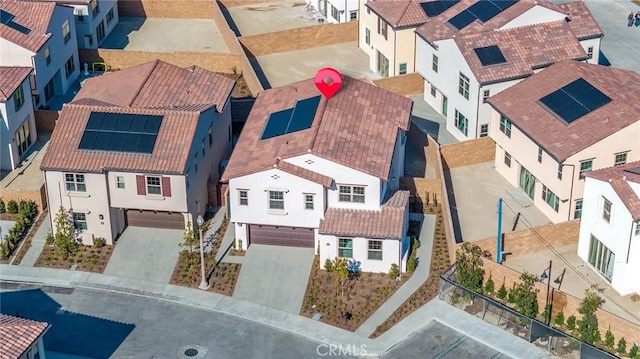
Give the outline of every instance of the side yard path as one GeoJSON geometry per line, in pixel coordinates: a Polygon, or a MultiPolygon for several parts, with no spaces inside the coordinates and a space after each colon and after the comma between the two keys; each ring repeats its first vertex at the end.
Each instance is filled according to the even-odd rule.
{"type": "Polygon", "coordinates": [[[18,265],[33,267],[41,253],[46,243],[46,239],[47,235],[51,230],[50,214],[48,212],[40,226],[37,230],[31,242],[31,245],[22,259],[18,265]]]}

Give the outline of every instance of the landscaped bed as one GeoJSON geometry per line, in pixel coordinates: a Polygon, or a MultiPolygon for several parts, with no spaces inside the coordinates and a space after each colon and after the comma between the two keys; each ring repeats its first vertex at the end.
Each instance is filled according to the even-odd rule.
{"type": "Polygon", "coordinates": [[[35,263],[35,267],[41,267],[67,269],[74,267],[75,270],[97,273],[103,273],[113,251],[113,246],[105,245],[101,247],[82,245],[78,245],[76,254],[64,259],[55,246],[51,245],[45,245],[42,252],[35,263]]]}
{"type": "Polygon", "coordinates": [[[0,263],[6,264],[11,262],[11,258],[17,255],[17,251],[20,247],[27,235],[33,236],[32,229],[38,214],[37,204],[31,200],[19,200],[21,201],[10,200],[6,202],[0,197],[0,218],[4,220],[15,221],[11,228],[7,229],[2,233],[3,239],[0,244],[0,263]]]}
{"type": "Polygon", "coordinates": [[[13,262],[14,265],[19,265],[27,252],[31,247],[32,241],[35,234],[45,220],[48,212],[49,211],[45,209],[39,216],[33,225],[32,228],[27,236],[24,240],[24,242],[22,246],[15,255],[13,262]]]}

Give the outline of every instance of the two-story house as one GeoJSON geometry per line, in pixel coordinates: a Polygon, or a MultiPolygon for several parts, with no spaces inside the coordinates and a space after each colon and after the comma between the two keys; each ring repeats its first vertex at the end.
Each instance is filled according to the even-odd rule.
{"type": "Polygon", "coordinates": [[[73,11],[71,7],[61,5],[51,2],[9,0],[0,2],[0,11],[2,18],[0,25],[0,63],[4,66],[13,66],[32,67],[31,88],[29,95],[33,97],[33,103],[36,108],[47,105],[53,96],[65,94],[75,82],[80,72],[73,11]]]}
{"type": "Polygon", "coordinates": [[[417,71],[424,79],[424,100],[446,118],[446,129],[460,141],[488,136],[491,109],[485,100],[556,62],[567,59],[597,63],[602,32],[584,3],[580,1],[558,5],[545,0],[495,1],[462,0],[438,16],[428,21],[417,29],[416,59],[417,71]]]}
{"type": "Polygon", "coordinates": [[[0,66],[0,118],[2,122],[0,126],[0,143],[2,147],[0,151],[0,170],[12,170],[19,166],[21,160],[30,146],[36,141],[37,135],[35,125],[34,111],[30,91],[29,77],[32,72],[32,67],[8,67],[0,66]]]}
{"type": "Polygon", "coordinates": [[[0,314],[0,341],[2,344],[2,350],[0,354],[2,358],[31,359],[46,359],[43,337],[51,327],[48,323],[36,321],[16,316],[12,316],[4,314],[0,314]]]}
{"type": "Polygon", "coordinates": [[[313,6],[325,17],[329,23],[340,23],[354,21],[358,21],[359,0],[315,0],[313,6]]]}
{"type": "Polygon", "coordinates": [[[343,75],[343,85],[336,95],[327,100],[318,91],[312,79],[261,92],[256,100],[223,176],[223,181],[228,182],[228,203],[231,222],[235,225],[236,247],[245,249],[254,244],[293,246],[317,248],[321,262],[338,257],[359,260],[363,271],[388,272],[393,263],[405,271],[409,242],[406,235],[408,223],[408,191],[398,191],[400,177],[403,173],[406,137],[412,106],[412,100],[343,75]]]}
{"type": "Polygon", "coordinates": [[[118,8],[116,0],[47,0],[72,7],[74,11],[77,45],[81,49],[93,49],[98,48],[100,44],[111,32],[116,26],[119,20],[118,8]]]}
{"type": "MultiPolygon", "coordinates": [[[[63,107],[41,164],[45,180],[49,208],[55,211],[61,206],[72,213],[75,226],[83,242],[91,244],[95,237],[104,237],[109,245],[127,226],[184,229],[185,224],[206,210],[208,203],[208,184],[217,184],[220,174],[220,164],[231,153],[231,120],[229,100],[235,82],[231,79],[197,67],[181,68],[158,60],[89,79],[72,102],[63,107]]],[[[52,228],[55,232],[55,221],[52,215],[52,228]]]]}
{"type": "Polygon", "coordinates": [[[578,255],[595,270],[598,274],[611,283],[612,288],[622,295],[627,295],[640,292],[640,229],[640,162],[633,162],[591,172],[586,175],[584,193],[582,216],[578,246],[578,255]]]}
{"type": "Polygon", "coordinates": [[[488,99],[493,110],[489,135],[496,143],[495,169],[513,185],[520,188],[547,217],[555,223],[581,217],[583,206],[584,177],[590,171],[640,160],[640,86],[640,74],[631,71],[567,60],[557,63],[488,99]]]}

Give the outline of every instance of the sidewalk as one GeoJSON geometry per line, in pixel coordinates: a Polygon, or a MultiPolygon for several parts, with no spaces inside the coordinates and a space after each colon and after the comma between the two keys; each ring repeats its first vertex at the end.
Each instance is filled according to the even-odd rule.
{"type": "MultiPolygon", "coordinates": [[[[376,328],[383,323],[425,282],[429,275],[431,255],[433,245],[434,231],[436,219],[436,215],[424,215],[422,222],[420,237],[421,244],[417,251],[418,265],[415,271],[409,279],[375,312],[356,330],[356,334],[368,337],[375,332],[376,328]]],[[[410,214],[410,220],[416,220],[415,214],[410,214]]],[[[422,217],[422,215],[416,215],[422,217]]]]}
{"type": "Polygon", "coordinates": [[[25,255],[21,261],[19,265],[24,266],[33,267],[41,253],[46,243],[46,237],[50,230],[51,230],[50,213],[48,213],[32,239],[31,246],[27,251],[25,255]]]}
{"type": "Polygon", "coordinates": [[[160,299],[205,310],[214,311],[270,326],[286,332],[292,333],[312,341],[329,345],[349,345],[357,347],[365,345],[368,353],[372,355],[381,355],[434,320],[438,321],[464,334],[469,337],[513,358],[551,358],[552,356],[543,350],[496,327],[447,304],[437,299],[433,300],[413,313],[377,339],[373,340],[333,326],[291,313],[214,293],[172,285],[93,273],[55,269],[4,265],[0,265],[0,280],[39,283],[46,285],[74,287],[109,291],[160,299]]]}

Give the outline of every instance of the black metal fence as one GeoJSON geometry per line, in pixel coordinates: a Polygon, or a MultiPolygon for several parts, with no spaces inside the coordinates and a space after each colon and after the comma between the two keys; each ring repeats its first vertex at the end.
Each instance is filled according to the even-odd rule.
{"type": "Polygon", "coordinates": [[[457,283],[455,272],[455,265],[452,265],[440,275],[440,287],[439,298],[444,301],[512,334],[550,352],[551,354],[565,358],[596,359],[609,359],[618,358],[617,356],[585,343],[567,334],[557,330],[537,320],[529,318],[493,299],[472,291],[457,283]]]}

